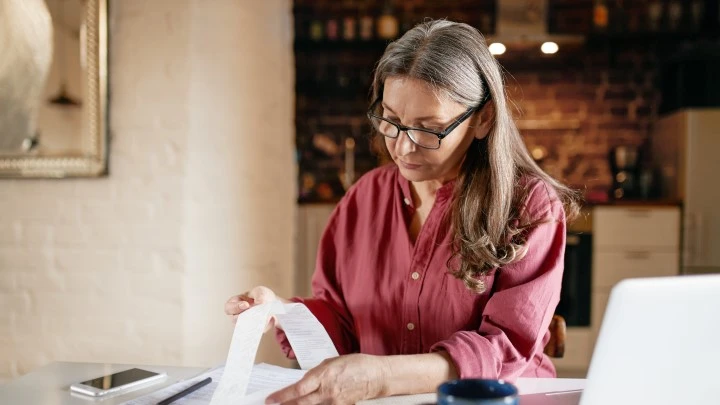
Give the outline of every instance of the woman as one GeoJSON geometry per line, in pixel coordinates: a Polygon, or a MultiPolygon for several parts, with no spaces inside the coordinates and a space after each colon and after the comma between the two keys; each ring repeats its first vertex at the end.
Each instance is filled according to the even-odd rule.
{"type": "MultiPolygon", "coordinates": [[[[573,193],[540,170],[530,157],[511,118],[499,66],[477,30],[467,25],[442,20],[422,23],[388,46],[376,69],[373,85],[373,100],[368,115],[394,163],[367,173],[352,187],[334,211],[321,240],[313,283],[314,297],[292,299],[305,304],[324,326],[342,356],[323,362],[298,383],[269,397],[268,402],[309,404],[330,401],[346,404],[379,396],[431,392],[445,379],[474,377],[514,379],[518,377],[553,377],[556,371],[542,349],[549,338],[548,327],[560,295],[565,239],[565,217],[576,213],[573,193]]],[[[277,299],[270,289],[258,286],[247,293],[229,299],[224,309],[233,318],[254,304],[277,299]]],[[[277,334],[288,356],[293,354],[281,330],[277,334]]]]}

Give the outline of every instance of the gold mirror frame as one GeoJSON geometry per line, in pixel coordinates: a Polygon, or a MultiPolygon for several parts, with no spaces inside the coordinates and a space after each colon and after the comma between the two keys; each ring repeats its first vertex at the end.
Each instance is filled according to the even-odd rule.
{"type": "Polygon", "coordinates": [[[107,62],[108,40],[107,0],[87,0],[84,18],[86,29],[85,52],[87,71],[84,79],[87,91],[83,105],[81,138],[85,146],[85,153],[63,156],[36,156],[0,157],[0,177],[27,178],[95,177],[107,175],[108,149],[107,110],[107,62]]]}

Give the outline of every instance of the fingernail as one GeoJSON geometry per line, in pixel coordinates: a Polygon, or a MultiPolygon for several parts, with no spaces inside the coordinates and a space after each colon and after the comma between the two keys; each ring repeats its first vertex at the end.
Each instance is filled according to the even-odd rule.
{"type": "Polygon", "coordinates": [[[238,304],[238,307],[241,309],[248,307],[250,305],[247,302],[243,301],[238,304]]]}

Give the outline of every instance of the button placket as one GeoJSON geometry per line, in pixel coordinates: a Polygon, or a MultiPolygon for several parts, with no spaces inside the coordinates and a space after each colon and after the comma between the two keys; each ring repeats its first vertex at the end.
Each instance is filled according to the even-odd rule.
{"type": "Polygon", "coordinates": [[[411,262],[410,275],[411,280],[421,282],[409,282],[405,302],[406,307],[404,318],[406,331],[403,345],[406,352],[416,352],[420,350],[422,345],[421,340],[421,336],[418,327],[419,317],[420,293],[422,289],[422,275],[427,269],[434,251],[433,247],[437,236],[436,232],[439,225],[438,213],[441,208],[436,202],[418,236],[413,253],[413,258],[411,262]]]}

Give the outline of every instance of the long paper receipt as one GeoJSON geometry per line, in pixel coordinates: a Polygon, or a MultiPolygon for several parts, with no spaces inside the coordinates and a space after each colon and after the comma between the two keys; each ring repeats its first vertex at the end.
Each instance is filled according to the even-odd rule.
{"type": "Polygon", "coordinates": [[[288,304],[275,302],[255,306],[242,313],[237,320],[225,366],[216,368],[189,380],[180,382],[142,397],[126,402],[125,405],[151,405],[176,393],[209,376],[213,378],[212,383],[177,401],[172,405],[213,405],[240,404],[245,405],[262,404],[268,395],[300,380],[306,371],[328,358],[339,356],[334,345],[322,325],[303,304],[296,303],[288,304]],[[273,314],[277,317],[287,336],[302,370],[291,369],[265,364],[254,365],[257,350],[267,321],[273,314]]]}
{"type": "Polygon", "coordinates": [[[211,405],[233,405],[244,401],[246,395],[255,357],[264,328],[270,316],[275,315],[286,334],[290,344],[302,369],[306,370],[313,367],[328,358],[339,356],[334,345],[322,325],[302,303],[282,304],[278,302],[274,302],[255,306],[242,313],[237,320],[223,375],[212,397],[211,405]]]}

